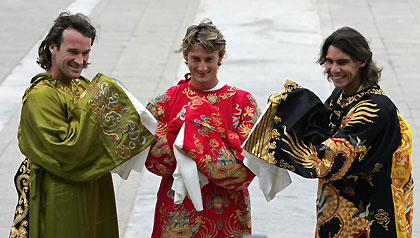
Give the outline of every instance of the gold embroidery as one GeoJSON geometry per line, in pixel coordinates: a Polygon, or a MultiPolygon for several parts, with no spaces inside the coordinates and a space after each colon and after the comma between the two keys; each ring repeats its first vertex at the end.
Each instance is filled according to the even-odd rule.
{"type": "Polygon", "coordinates": [[[276,115],[276,108],[272,103],[269,107],[266,112],[261,119],[261,123],[258,123],[255,128],[253,133],[251,134],[243,148],[247,151],[255,156],[260,158],[270,163],[269,161],[273,161],[274,159],[272,155],[274,153],[269,153],[269,145],[273,135],[274,130],[272,130],[274,124],[274,120],[270,120],[276,115]]]}
{"type": "Polygon", "coordinates": [[[284,93],[279,93],[281,94],[273,94],[268,97],[268,101],[271,102],[271,103],[274,107],[281,103],[281,101],[285,101],[287,98],[288,94],[284,93]]]}
{"type": "Polygon", "coordinates": [[[355,196],[355,192],[353,188],[348,186],[344,188],[343,191],[345,193],[349,194],[351,196],[355,196]]]}
{"type": "Polygon", "coordinates": [[[226,222],[225,226],[226,228],[224,232],[225,232],[225,237],[242,237],[242,236],[250,234],[248,228],[247,229],[248,222],[250,225],[250,218],[249,214],[244,214],[244,216],[241,215],[241,211],[239,210],[235,210],[236,214],[232,214],[226,222]],[[237,220],[239,221],[241,222],[237,222],[237,220]]]}
{"type": "Polygon", "coordinates": [[[84,94],[85,90],[82,86],[81,84],[81,80],[77,78],[78,79],[73,79],[70,84],[70,85],[65,84],[60,81],[57,81],[57,83],[56,88],[61,92],[75,99],[80,99],[84,94]]]}
{"type": "Polygon", "coordinates": [[[215,126],[220,126],[223,122],[224,121],[220,118],[220,114],[219,113],[215,114],[217,113],[213,113],[212,112],[211,117],[213,120],[213,124],[214,122],[215,126]]]}
{"type": "MultiPolygon", "coordinates": [[[[198,232],[195,236],[196,237],[217,237],[218,231],[216,222],[211,220],[210,219],[205,217],[200,216],[196,218],[195,219],[196,224],[201,224],[200,230],[198,232]]],[[[176,236],[177,238],[180,236],[176,236]]]]}
{"type": "Polygon", "coordinates": [[[277,129],[273,129],[271,132],[271,138],[277,140],[279,140],[281,135],[278,131],[277,129]]]}
{"type": "Polygon", "coordinates": [[[282,93],[285,93],[290,92],[298,88],[303,88],[303,87],[296,83],[290,80],[286,80],[286,82],[283,88],[282,93]]]}
{"type": "Polygon", "coordinates": [[[207,96],[207,101],[212,104],[215,104],[213,103],[217,102],[217,98],[216,94],[210,94],[208,95],[207,96]]]}
{"type": "Polygon", "coordinates": [[[250,116],[253,123],[255,123],[258,119],[259,114],[258,110],[259,110],[258,108],[256,109],[252,107],[245,107],[244,110],[245,110],[245,114],[244,114],[245,116],[248,115],[250,116]]]}
{"type": "Polygon", "coordinates": [[[352,234],[356,234],[361,231],[367,231],[368,235],[370,231],[370,225],[369,220],[365,218],[369,212],[368,207],[362,214],[359,209],[354,206],[354,204],[343,197],[340,196],[338,190],[329,184],[326,180],[321,178],[319,181],[318,189],[317,210],[317,221],[316,234],[319,235],[319,230],[323,224],[327,223],[333,219],[338,219],[340,224],[340,230],[336,233],[334,237],[352,237],[352,234]]]}
{"type": "Polygon", "coordinates": [[[168,125],[165,123],[166,124],[162,123],[159,123],[157,128],[156,135],[160,138],[164,137],[165,135],[166,137],[166,133],[168,125]]]}
{"type": "Polygon", "coordinates": [[[190,109],[194,109],[194,110],[198,108],[197,106],[203,105],[203,101],[205,101],[205,99],[198,97],[194,97],[196,98],[193,98],[191,102],[190,109]]]}
{"type": "Polygon", "coordinates": [[[396,227],[398,237],[411,237],[412,229],[413,190],[412,180],[410,178],[412,168],[410,159],[412,139],[410,129],[408,123],[398,113],[399,124],[400,122],[401,144],[397,149],[393,155],[393,160],[391,172],[392,190],[396,227]]]}
{"type": "Polygon", "coordinates": [[[156,97],[152,100],[146,105],[146,109],[152,113],[152,114],[155,118],[159,118],[161,115],[165,115],[165,112],[164,107],[157,103],[163,103],[170,100],[171,98],[167,95],[167,91],[164,92],[164,93],[156,97]]]}
{"type": "Polygon", "coordinates": [[[219,147],[219,142],[215,139],[210,139],[210,141],[209,145],[214,148],[217,147],[219,147]]]}
{"type": "Polygon", "coordinates": [[[187,88],[186,88],[181,92],[184,94],[190,99],[194,99],[192,98],[196,97],[196,95],[197,93],[189,88],[188,86],[187,88]]]}
{"type": "MultiPolygon", "coordinates": [[[[164,238],[188,237],[192,237],[194,233],[198,231],[201,225],[201,219],[196,219],[197,223],[191,225],[189,217],[191,213],[186,210],[182,205],[179,211],[171,212],[167,213],[168,217],[167,221],[163,223],[162,228],[162,232],[161,237],[164,238]]],[[[166,214],[165,212],[160,214],[166,214]]]]}
{"type": "MultiPolygon", "coordinates": [[[[212,151],[213,155],[210,156],[208,155],[201,156],[197,164],[199,169],[208,171],[209,177],[214,179],[221,180],[227,177],[231,177],[233,179],[221,181],[219,185],[226,188],[233,188],[234,184],[242,183],[246,180],[247,174],[242,165],[236,162],[237,160],[233,153],[224,146],[219,149],[213,147],[212,151]]],[[[187,153],[189,154],[191,150],[187,153]]]]}
{"type": "Polygon", "coordinates": [[[166,144],[165,146],[165,144],[167,141],[166,136],[162,135],[161,135],[159,139],[151,149],[151,152],[154,157],[159,157],[164,154],[167,155],[169,155],[169,157],[165,158],[165,163],[172,164],[176,161],[175,160],[168,145],[166,144]]]}
{"type": "Polygon", "coordinates": [[[210,155],[207,154],[202,157],[203,158],[203,162],[204,161],[207,163],[211,162],[211,160],[212,160],[210,155]]]}
{"type": "Polygon", "coordinates": [[[358,103],[348,112],[346,116],[344,116],[341,122],[340,129],[341,129],[346,126],[351,126],[357,124],[361,124],[372,123],[374,122],[368,118],[378,117],[378,115],[373,113],[379,112],[379,108],[377,108],[377,104],[375,104],[371,103],[371,100],[365,100],[358,103]]]}
{"type": "Polygon", "coordinates": [[[30,162],[26,157],[21,166],[18,170],[20,174],[16,179],[15,184],[16,182],[16,188],[19,194],[18,204],[16,208],[15,215],[10,234],[10,238],[25,238],[29,235],[27,230],[28,222],[26,219],[28,218],[29,206],[29,202],[27,199],[27,194],[29,191],[30,167],[30,162]],[[19,222],[21,226],[16,227],[19,222]]]}
{"type": "Polygon", "coordinates": [[[298,138],[294,141],[286,130],[286,127],[283,127],[285,136],[282,140],[289,146],[290,150],[286,150],[282,148],[282,150],[296,159],[296,162],[302,165],[306,168],[314,169],[319,177],[324,177],[330,170],[333,164],[334,159],[338,154],[342,154],[346,158],[344,164],[340,169],[340,171],[334,174],[329,180],[341,179],[348,170],[353,162],[358,156],[366,154],[368,150],[365,146],[358,143],[355,148],[350,142],[343,138],[329,138],[324,143],[327,148],[323,159],[318,158],[316,148],[312,145],[307,145],[303,143],[299,143],[298,138]]]}
{"type": "Polygon", "coordinates": [[[236,133],[232,132],[229,132],[228,137],[229,135],[229,139],[239,139],[239,137],[236,133]]]}
{"type": "Polygon", "coordinates": [[[225,128],[221,127],[217,127],[216,130],[219,134],[221,137],[222,138],[226,138],[226,132],[225,128]]]}
{"type": "Polygon", "coordinates": [[[331,138],[324,142],[327,147],[330,148],[325,151],[325,155],[323,161],[327,160],[332,162],[337,154],[342,154],[346,158],[344,164],[338,173],[334,174],[329,180],[335,180],[343,178],[345,174],[351,166],[356,158],[360,160],[366,155],[370,148],[368,148],[364,145],[360,143],[359,137],[356,144],[350,136],[351,143],[343,138],[331,138]]]}
{"type": "Polygon", "coordinates": [[[373,174],[379,172],[380,170],[383,166],[382,164],[376,163],[375,163],[374,167],[370,172],[364,173],[360,175],[361,178],[366,180],[372,187],[374,186],[372,180],[372,178],[373,174]]]}
{"type": "MultiPolygon", "coordinates": [[[[194,159],[198,157],[197,156],[196,153],[201,154],[203,154],[204,147],[202,143],[200,143],[200,141],[196,136],[195,134],[193,135],[194,139],[194,144],[198,150],[198,151],[194,149],[190,149],[187,154],[189,154],[187,155],[194,159]]],[[[218,140],[214,140],[214,141],[211,141],[211,143],[215,141],[218,142],[216,141],[218,140]]]]}
{"type": "Polygon", "coordinates": [[[286,169],[293,172],[296,170],[294,166],[289,164],[282,159],[279,161],[279,167],[286,169]]]}
{"type": "Polygon", "coordinates": [[[375,217],[379,224],[383,226],[387,231],[388,229],[387,225],[388,225],[390,221],[389,216],[389,214],[382,209],[379,209],[377,215],[376,213],[375,217]]]}
{"type": "MultiPolygon", "coordinates": [[[[404,202],[405,212],[406,226],[406,230],[407,237],[411,237],[412,233],[413,223],[412,225],[413,215],[413,191],[414,185],[412,177],[411,177],[409,181],[403,186],[404,196],[403,200],[404,202]]],[[[400,231],[404,231],[403,228],[405,226],[401,226],[403,227],[400,227],[400,231]]],[[[401,220],[397,221],[400,222],[400,221],[401,220]]]]}
{"type": "MultiPolygon", "coordinates": [[[[170,170],[162,164],[157,161],[156,159],[152,159],[147,166],[147,170],[148,169],[151,171],[157,171],[164,176],[172,176],[173,171],[170,170]],[[156,170],[153,169],[156,168],[156,170]]],[[[165,159],[164,163],[168,163],[169,162],[165,159]]]]}
{"type": "Polygon", "coordinates": [[[269,107],[256,126],[253,132],[248,139],[246,144],[243,146],[244,150],[257,157],[272,164],[276,164],[273,154],[275,152],[269,152],[270,148],[270,141],[274,138],[279,139],[279,134],[277,130],[273,130],[274,122],[273,118],[277,115],[277,107],[279,103],[287,98],[287,93],[293,90],[298,88],[302,88],[301,86],[291,81],[287,80],[284,86],[282,93],[270,95],[268,99],[270,103],[269,107]]]}
{"type": "Polygon", "coordinates": [[[220,94],[220,97],[223,99],[227,99],[232,96],[236,94],[237,90],[237,88],[235,87],[230,87],[232,88],[228,88],[227,91],[229,92],[220,94]]]}
{"type": "Polygon", "coordinates": [[[253,125],[254,124],[248,123],[242,123],[238,128],[238,134],[245,138],[249,135],[252,129],[253,125]]]}
{"type": "Polygon", "coordinates": [[[378,89],[372,88],[374,89],[370,89],[364,92],[359,93],[353,96],[343,99],[343,94],[340,95],[337,101],[337,104],[341,106],[343,108],[358,100],[365,95],[368,94],[385,95],[382,89],[378,89]]]}
{"type": "Polygon", "coordinates": [[[131,150],[125,146],[123,145],[119,145],[115,147],[114,148],[115,154],[119,155],[118,156],[122,158],[127,159],[131,158],[131,150]]]}
{"type": "Polygon", "coordinates": [[[270,153],[267,153],[265,157],[264,158],[265,161],[271,164],[276,164],[277,162],[276,158],[274,156],[275,152],[274,151],[270,153]]]}

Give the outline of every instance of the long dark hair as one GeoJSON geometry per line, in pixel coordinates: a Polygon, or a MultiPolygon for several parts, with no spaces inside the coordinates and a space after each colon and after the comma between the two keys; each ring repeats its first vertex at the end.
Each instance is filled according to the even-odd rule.
{"type": "Polygon", "coordinates": [[[54,43],[57,47],[59,50],[61,45],[61,40],[63,31],[70,28],[80,32],[83,36],[91,38],[91,44],[92,46],[96,36],[96,29],[91,25],[88,17],[80,13],[75,14],[73,15],[68,12],[64,12],[59,15],[59,17],[55,20],[54,24],[45,38],[41,43],[38,50],[38,58],[36,62],[44,69],[47,70],[51,67],[51,53],[49,49],[50,43],[54,43]]]}
{"type": "Polygon", "coordinates": [[[366,84],[372,86],[377,85],[380,77],[382,69],[376,66],[372,59],[373,54],[372,53],[368,42],[363,35],[354,29],[350,27],[342,27],[330,35],[324,42],[321,48],[319,59],[316,61],[321,65],[325,64],[327,52],[330,45],[334,46],[350,56],[351,58],[360,62],[366,62],[365,66],[360,69],[360,77],[362,84],[366,84]]]}

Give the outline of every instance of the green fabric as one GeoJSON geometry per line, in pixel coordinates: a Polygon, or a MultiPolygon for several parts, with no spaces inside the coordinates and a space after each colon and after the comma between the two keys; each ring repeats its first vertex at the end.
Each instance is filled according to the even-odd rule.
{"type": "Polygon", "coordinates": [[[367,87],[368,85],[362,83],[359,87],[357,91],[358,94],[360,92],[367,87]]]}
{"type": "Polygon", "coordinates": [[[109,171],[141,152],[154,140],[154,136],[141,124],[139,115],[121,87],[110,78],[103,75],[98,74],[91,83],[86,79],[82,77],[75,79],[69,85],[53,79],[46,73],[35,76],[32,80],[32,85],[25,91],[18,134],[20,151],[31,161],[31,167],[29,229],[31,238],[68,237],[118,237],[118,228],[112,179],[109,171]]]}

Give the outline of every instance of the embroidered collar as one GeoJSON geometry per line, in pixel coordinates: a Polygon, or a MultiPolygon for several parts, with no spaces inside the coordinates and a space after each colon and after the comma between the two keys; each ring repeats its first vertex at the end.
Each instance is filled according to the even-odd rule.
{"type": "Polygon", "coordinates": [[[353,102],[358,100],[362,97],[367,94],[374,94],[381,95],[385,95],[381,88],[377,85],[373,85],[375,86],[368,86],[357,92],[356,94],[349,96],[344,95],[342,91],[337,101],[337,104],[341,106],[343,108],[347,106],[353,102]]]}

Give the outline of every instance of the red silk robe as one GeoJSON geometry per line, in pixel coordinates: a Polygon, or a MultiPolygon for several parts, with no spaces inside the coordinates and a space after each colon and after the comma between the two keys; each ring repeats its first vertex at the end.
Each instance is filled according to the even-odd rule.
{"type": "Polygon", "coordinates": [[[242,164],[241,148],[240,146],[247,137],[258,117],[259,113],[255,100],[250,93],[227,85],[215,91],[204,92],[197,90],[190,85],[186,78],[150,102],[147,107],[158,120],[158,129],[155,136],[159,140],[152,147],[146,162],[147,169],[156,175],[163,176],[157,196],[152,237],[236,237],[251,233],[251,223],[249,194],[247,188],[254,177],[253,173],[242,164]],[[174,204],[174,192],[171,188],[173,181],[172,175],[176,167],[176,161],[173,155],[172,146],[178,131],[185,121],[185,133],[183,150],[197,163],[198,170],[209,178],[210,182],[201,188],[204,210],[197,212],[188,196],[179,204],[174,204]]]}

